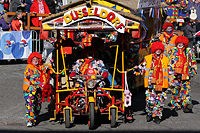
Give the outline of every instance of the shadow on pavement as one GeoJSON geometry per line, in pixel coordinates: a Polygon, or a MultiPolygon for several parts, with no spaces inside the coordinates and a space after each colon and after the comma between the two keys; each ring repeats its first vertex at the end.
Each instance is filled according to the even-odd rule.
{"type": "Polygon", "coordinates": [[[11,60],[0,60],[0,65],[4,65],[17,64],[27,64],[27,59],[13,59],[11,60]]]}
{"type": "MultiPolygon", "coordinates": [[[[70,133],[74,133],[78,132],[79,133],[89,133],[87,132],[94,133],[92,132],[99,133],[113,133],[111,132],[118,133],[134,133],[132,132],[137,133],[160,133],[161,131],[143,131],[145,130],[141,131],[137,130],[133,131],[135,130],[129,131],[82,131],[84,132],[80,131],[70,131],[66,130],[62,131],[24,131],[16,130],[18,131],[14,130],[16,131],[12,130],[0,130],[0,132],[5,133],[67,133],[65,132],[70,133]]],[[[186,130],[182,131],[181,130],[179,131],[163,131],[161,132],[164,133],[199,133],[200,131],[184,131],[186,130]]]]}

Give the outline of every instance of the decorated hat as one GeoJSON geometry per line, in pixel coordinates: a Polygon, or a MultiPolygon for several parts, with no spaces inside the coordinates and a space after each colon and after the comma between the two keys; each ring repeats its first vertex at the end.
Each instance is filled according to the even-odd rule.
{"type": "Polygon", "coordinates": [[[177,45],[179,43],[183,43],[185,47],[189,47],[188,46],[189,41],[187,37],[182,36],[178,36],[175,41],[175,45],[177,45]]]}
{"type": "Polygon", "coordinates": [[[162,42],[154,42],[151,46],[152,53],[154,53],[156,50],[161,49],[162,52],[164,52],[164,44],[163,46],[162,42]]]}
{"type": "Polygon", "coordinates": [[[27,62],[28,64],[32,64],[32,59],[35,57],[39,59],[39,65],[40,65],[44,64],[42,62],[42,56],[37,52],[33,52],[33,54],[32,52],[28,58],[27,62]]]}
{"type": "Polygon", "coordinates": [[[167,24],[166,22],[163,26],[163,30],[164,32],[167,28],[168,27],[172,27],[172,30],[174,30],[174,27],[172,23],[167,22],[167,24]]]}

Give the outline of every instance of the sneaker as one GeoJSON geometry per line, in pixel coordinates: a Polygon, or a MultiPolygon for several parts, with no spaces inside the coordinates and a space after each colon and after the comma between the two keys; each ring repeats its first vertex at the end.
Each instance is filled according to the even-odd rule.
{"type": "Polygon", "coordinates": [[[149,122],[154,119],[152,117],[151,115],[147,115],[146,118],[147,122],[149,122]]]}
{"type": "Polygon", "coordinates": [[[156,124],[160,124],[161,120],[157,115],[154,119],[154,121],[156,124]]]}
{"type": "Polygon", "coordinates": [[[27,127],[32,127],[32,122],[30,121],[27,123],[27,127]]]}

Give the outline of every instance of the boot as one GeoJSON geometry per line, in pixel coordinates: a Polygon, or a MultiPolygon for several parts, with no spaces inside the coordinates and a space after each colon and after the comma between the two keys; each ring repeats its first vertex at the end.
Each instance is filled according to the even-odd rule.
{"type": "Polygon", "coordinates": [[[153,120],[152,116],[151,115],[147,115],[146,118],[147,122],[149,122],[153,120]]]}
{"type": "Polygon", "coordinates": [[[154,119],[154,121],[156,124],[160,124],[161,120],[157,115],[154,119]]]}

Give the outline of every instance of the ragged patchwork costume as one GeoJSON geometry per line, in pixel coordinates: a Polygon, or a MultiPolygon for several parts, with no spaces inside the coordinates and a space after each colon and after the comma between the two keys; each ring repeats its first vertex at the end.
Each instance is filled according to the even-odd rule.
{"type": "Polygon", "coordinates": [[[172,98],[171,103],[173,108],[175,109],[179,109],[183,108],[183,110],[185,113],[184,108],[186,111],[187,106],[191,104],[192,104],[190,90],[191,92],[191,83],[190,85],[191,79],[192,77],[197,74],[197,63],[195,57],[195,55],[192,49],[188,47],[188,43],[189,41],[186,37],[180,36],[176,39],[175,45],[176,44],[181,43],[185,44],[183,48],[174,47],[170,53],[169,53],[171,56],[170,66],[170,70],[172,73],[172,85],[171,83],[172,89],[172,98]]]}
{"type": "Polygon", "coordinates": [[[175,45],[175,41],[178,36],[175,34],[174,35],[173,29],[174,31],[174,27],[173,24],[169,23],[165,23],[163,26],[163,31],[164,31],[161,35],[159,39],[160,39],[160,40],[164,46],[165,47],[164,54],[166,57],[168,54],[168,53],[172,47],[173,48],[175,45]],[[165,30],[169,27],[172,27],[172,32],[170,33],[169,33],[165,30]]]}
{"type": "Polygon", "coordinates": [[[148,55],[144,57],[144,61],[139,65],[139,72],[136,72],[136,75],[145,73],[144,80],[144,86],[146,89],[146,93],[145,91],[146,97],[146,112],[149,114],[146,116],[151,116],[152,118],[156,117],[160,119],[161,119],[164,105],[164,101],[167,97],[165,91],[164,93],[164,89],[168,88],[168,81],[169,83],[168,74],[168,66],[169,60],[164,54],[163,56],[164,49],[164,45],[160,42],[154,42],[151,47],[151,48],[153,54],[148,55]],[[156,56],[155,51],[158,50],[159,49],[163,52],[158,56],[156,56]]]}
{"type": "MultiPolygon", "coordinates": [[[[169,5],[170,6],[166,8],[168,9],[167,13],[169,20],[178,19],[183,19],[187,17],[188,17],[189,13],[185,11],[187,10],[186,9],[191,2],[191,0],[165,0],[165,3],[169,5]],[[180,6],[181,7],[178,7],[178,3],[180,6]]],[[[180,22],[179,21],[179,26],[183,26],[182,25],[183,22],[180,22]]],[[[174,21],[170,21],[170,23],[174,23],[172,22],[178,23],[178,22],[174,21]]]]}
{"type": "Polygon", "coordinates": [[[24,79],[23,86],[25,102],[26,110],[26,114],[25,116],[27,120],[27,122],[35,123],[40,111],[41,107],[41,102],[42,95],[41,97],[42,88],[44,85],[46,81],[41,81],[42,78],[43,80],[45,79],[40,76],[45,76],[46,74],[46,69],[43,67],[42,62],[42,57],[39,53],[35,52],[34,52],[32,53],[31,53],[27,60],[28,64],[24,71],[24,79]],[[33,65],[32,60],[35,57],[39,59],[39,66],[37,66],[33,65]]]}

